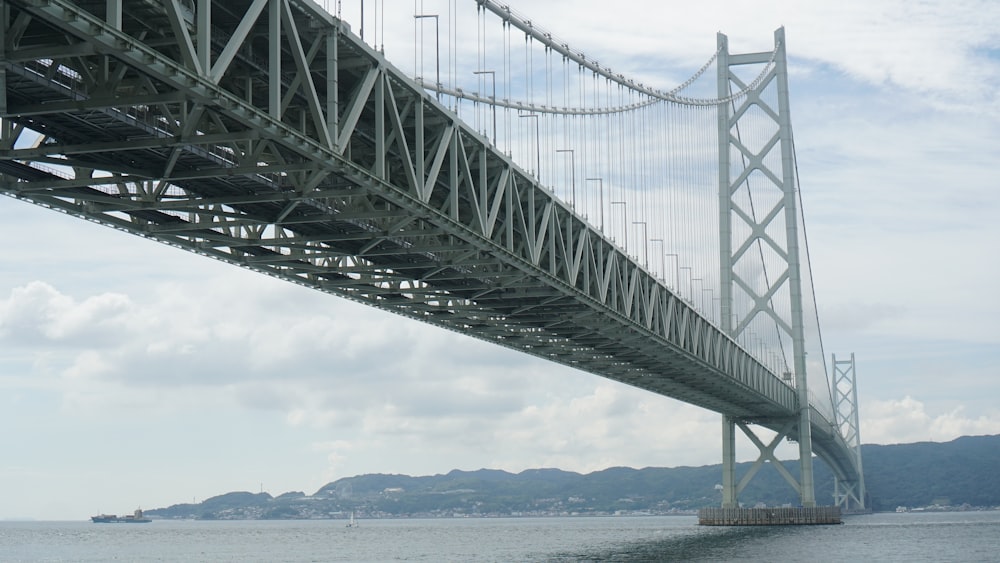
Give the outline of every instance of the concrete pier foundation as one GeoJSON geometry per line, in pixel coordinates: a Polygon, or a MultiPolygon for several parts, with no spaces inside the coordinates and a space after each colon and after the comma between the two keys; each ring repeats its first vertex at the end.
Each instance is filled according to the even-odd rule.
{"type": "Polygon", "coordinates": [[[821,507],[770,508],[726,508],[714,507],[700,509],[698,515],[699,525],[714,526],[750,526],[773,525],[817,525],[842,524],[840,506],[823,506],[821,507]]]}

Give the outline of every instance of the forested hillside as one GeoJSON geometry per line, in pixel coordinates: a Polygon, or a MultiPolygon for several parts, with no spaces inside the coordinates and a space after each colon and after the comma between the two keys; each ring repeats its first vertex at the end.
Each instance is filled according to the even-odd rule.
{"type": "MultiPolygon", "coordinates": [[[[353,512],[365,517],[436,516],[470,516],[667,513],[688,511],[720,504],[721,465],[696,467],[660,468],[611,468],[586,475],[554,469],[534,469],[515,474],[499,470],[453,471],[443,475],[421,476],[374,474],[344,478],[328,484],[311,495],[295,491],[274,497],[266,493],[232,492],[196,503],[146,511],[149,516],[167,518],[237,519],[252,518],[345,518],[353,512]]],[[[939,505],[985,507],[1000,507],[1000,480],[995,473],[1000,464],[1000,436],[963,437],[947,443],[926,443],[862,446],[864,472],[873,510],[894,510],[897,506],[920,507],[939,505]]],[[[764,468],[739,497],[744,506],[762,503],[772,506],[798,503],[795,493],[775,469],[764,468]]],[[[819,504],[832,504],[833,477],[821,460],[815,464],[816,496],[819,504]]],[[[798,462],[784,462],[786,469],[798,476],[798,462]]],[[[737,478],[749,471],[750,463],[738,464],[737,478]]]]}

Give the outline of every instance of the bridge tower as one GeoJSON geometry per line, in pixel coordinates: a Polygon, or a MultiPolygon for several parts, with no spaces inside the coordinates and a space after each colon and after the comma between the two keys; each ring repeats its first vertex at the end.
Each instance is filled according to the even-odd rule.
{"type": "Polygon", "coordinates": [[[856,381],[855,358],[853,352],[848,360],[838,360],[836,354],[832,355],[833,377],[831,384],[834,403],[834,414],[838,430],[852,450],[858,470],[858,479],[854,481],[843,480],[834,474],[834,503],[846,511],[868,511],[862,464],[858,404],[856,381]]]}
{"type": "Polygon", "coordinates": [[[718,105],[721,316],[721,329],[733,338],[748,341],[748,331],[771,338],[784,358],[784,378],[795,387],[799,414],[788,420],[767,422],[782,429],[766,446],[748,425],[753,422],[723,415],[723,508],[737,508],[739,494],[765,462],[770,462],[799,493],[803,507],[815,507],[809,398],[807,388],[801,267],[799,248],[796,178],[790,121],[784,28],[775,31],[772,52],[730,54],[727,35],[718,34],[718,98],[733,101],[718,105]],[[735,480],[735,430],[737,425],[757,447],[760,454],[755,464],[738,484],[735,480]],[[797,480],[774,456],[774,448],[786,437],[797,439],[799,446],[800,476],[797,480]],[[768,66],[770,70],[752,83],[745,83],[735,69],[745,65],[768,66]],[[747,89],[746,95],[733,99],[730,93],[747,89]]]}

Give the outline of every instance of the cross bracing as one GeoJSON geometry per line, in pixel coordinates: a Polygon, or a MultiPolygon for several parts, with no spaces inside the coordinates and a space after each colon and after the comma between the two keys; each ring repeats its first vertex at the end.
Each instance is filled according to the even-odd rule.
{"type": "MultiPolygon", "coordinates": [[[[574,367],[778,430],[797,410],[794,390],[544,187],[350,32],[345,25],[308,0],[181,1],[107,0],[0,0],[3,141],[0,163],[3,193],[221,260],[574,367]]],[[[853,471],[835,428],[814,413],[813,446],[840,475],[853,471]]]]}

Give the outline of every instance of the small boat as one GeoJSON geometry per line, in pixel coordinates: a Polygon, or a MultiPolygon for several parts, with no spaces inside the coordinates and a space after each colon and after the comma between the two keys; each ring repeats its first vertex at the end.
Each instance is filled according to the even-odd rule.
{"type": "Polygon", "coordinates": [[[91,517],[93,523],[150,523],[152,520],[144,516],[141,508],[135,510],[133,514],[120,516],[112,514],[101,514],[91,517]]]}
{"type": "Polygon", "coordinates": [[[350,520],[346,526],[348,528],[355,528],[359,526],[355,520],[355,516],[353,511],[351,514],[350,520]]]}

